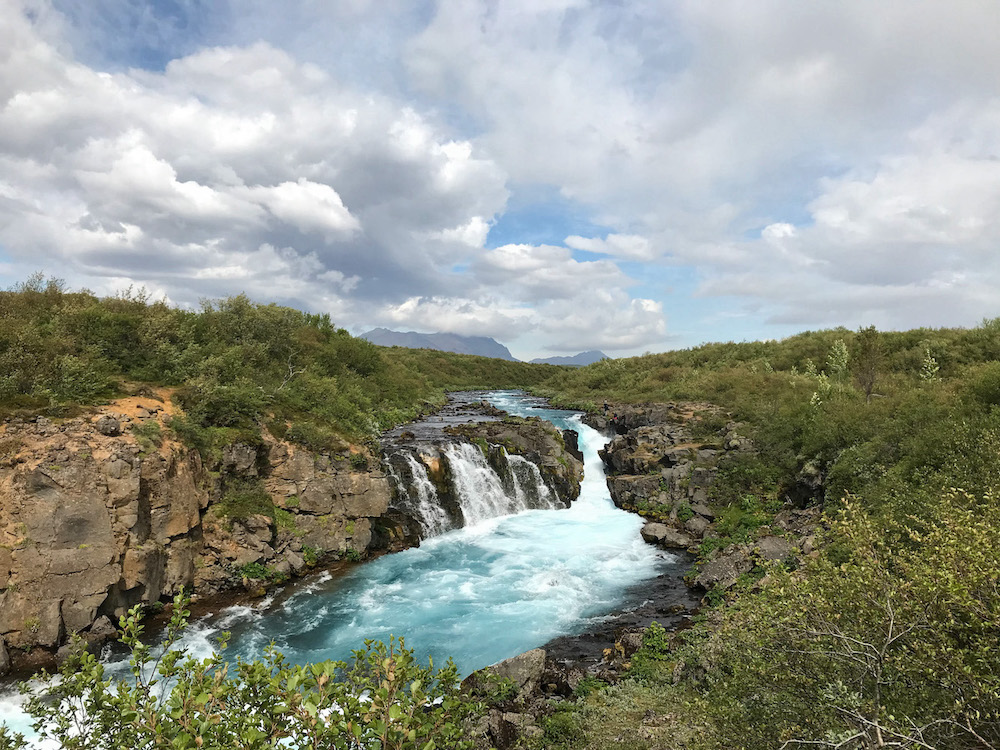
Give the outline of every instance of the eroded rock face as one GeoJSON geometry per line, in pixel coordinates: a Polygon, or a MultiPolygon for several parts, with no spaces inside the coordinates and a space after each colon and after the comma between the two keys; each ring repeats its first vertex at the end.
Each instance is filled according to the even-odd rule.
{"type": "Polygon", "coordinates": [[[278,576],[299,574],[319,558],[366,552],[376,545],[375,523],[385,514],[391,494],[387,478],[380,470],[357,469],[348,459],[319,456],[283,442],[228,446],[212,473],[203,465],[200,456],[172,438],[165,419],[168,409],[151,399],[146,403],[133,398],[102,413],[57,424],[41,418],[33,422],[11,421],[0,426],[0,588],[0,642],[15,648],[14,657],[35,646],[54,650],[77,631],[93,641],[108,637],[97,632],[134,604],[152,604],[185,589],[206,596],[244,583],[238,569],[248,563],[259,563],[278,576]],[[228,482],[258,480],[273,497],[277,512],[236,519],[228,517],[220,504],[228,482]],[[162,436],[154,442],[137,435],[131,428],[155,421],[162,436]]]}
{"type": "Polygon", "coordinates": [[[7,550],[0,561],[6,579],[0,593],[0,633],[11,645],[23,648],[39,645],[54,648],[69,634],[86,630],[100,614],[118,614],[134,603],[154,601],[170,589],[193,583],[190,575],[182,575],[172,582],[162,572],[177,550],[174,542],[199,524],[199,505],[208,501],[194,480],[201,466],[185,450],[168,447],[145,456],[132,436],[121,432],[119,419],[104,415],[91,422],[85,419],[70,420],[58,426],[48,421],[3,426],[4,438],[18,443],[21,448],[0,467],[0,541],[7,550]]]}

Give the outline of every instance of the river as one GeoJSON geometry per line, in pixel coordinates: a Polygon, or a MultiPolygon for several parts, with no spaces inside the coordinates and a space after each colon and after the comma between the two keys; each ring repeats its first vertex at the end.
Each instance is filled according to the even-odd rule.
{"type": "MultiPolygon", "coordinates": [[[[235,606],[191,624],[182,643],[193,655],[208,656],[219,633],[228,629],[232,634],[228,655],[253,658],[273,641],[290,661],[301,663],[346,658],[368,638],[386,640],[390,635],[401,636],[422,660],[431,655],[437,665],[452,657],[463,674],[541,645],[558,636],[582,632],[623,605],[628,589],[682,564],[676,557],[644,543],[639,534],[643,519],[615,508],[610,498],[599,453],[607,438],[581,422],[579,413],[551,409],[519,392],[490,392],[487,397],[496,406],[515,415],[543,417],[561,429],[577,430],[586,468],[580,496],[568,509],[527,511],[482,521],[423,541],[420,546],[360,564],[333,578],[325,573],[295,587],[291,595],[266,599],[253,606],[235,606]]],[[[14,695],[0,695],[0,715],[22,732],[28,727],[14,695]]],[[[123,669],[125,665],[112,659],[109,670],[123,669]]]]}

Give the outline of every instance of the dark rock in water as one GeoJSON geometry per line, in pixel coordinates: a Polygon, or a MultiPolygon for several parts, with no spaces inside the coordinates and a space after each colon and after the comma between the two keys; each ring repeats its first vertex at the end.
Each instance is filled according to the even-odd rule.
{"type": "Polygon", "coordinates": [[[103,641],[108,639],[117,637],[118,631],[107,616],[103,615],[97,618],[91,628],[88,635],[88,640],[97,641],[103,641]]]}
{"type": "Polygon", "coordinates": [[[584,462],[584,456],[579,446],[579,434],[574,430],[570,429],[566,429],[562,431],[563,438],[567,451],[578,460],[584,462]]]}
{"type": "Polygon", "coordinates": [[[661,523],[648,522],[641,531],[641,535],[646,542],[656,544],[668,549],[686,549],[694,545],[694,540],[686,534],[661,523]]]}

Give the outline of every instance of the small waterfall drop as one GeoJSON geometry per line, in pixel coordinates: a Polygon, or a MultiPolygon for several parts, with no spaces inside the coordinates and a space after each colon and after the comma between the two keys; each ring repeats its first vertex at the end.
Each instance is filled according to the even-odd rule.
{"type": "Polygon", "coordinates": [[[525,507],[552,509],[564,507],[558,500],[555,494],[545,483],[537,465],[521,456],[516,454],[507,455],[514,483],[514,490],[519,503],[525,507]]]}
{"type": "Polygon", "coordinates": [[[472,526],[485,520],[517,512],[528,509],[517,497],[510,497],[505,490],[501,479],[488,462],[478,446],[468,443],[454,443],[446,446],[444,451],[452,473],[455,491],[462,513],[465,526],[472,526]]]}
{"type": "Polygon", "coordinates": [[[424,533],[424,538],[432,537],[444,532],[452,525],[444,508],[440,505],[435,487],[429,479],[425,465],[412,454],[408,452],[404,454],[411,473],[412,487],[416,495],[416,501],[417,520],[420,524],[424,533]]]}
{"type": "Polygon", "coordinates": [[[388,473],[396,485],[397,510],[419,524],[421,539],[429,539],[458,527],[475,525],[484,521],[533,509],[559,509],[567,506],[545,482],[538,466],[522,456],[508,453],[501,445],[489,449],[489,459],[478,445],[466,442],[452,442],[432,448],[439,452],[439,460],[446,464],[449,486],[440,488],[445,497],[439,496],[439,489],[430,479],[427,465],[417,451],[411,449],[397,450],[388,456],[386,462],[388,473]]]}

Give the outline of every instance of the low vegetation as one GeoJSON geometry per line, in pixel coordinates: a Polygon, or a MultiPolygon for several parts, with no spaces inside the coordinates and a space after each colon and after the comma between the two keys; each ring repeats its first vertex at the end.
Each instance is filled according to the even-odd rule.
{"type": "Polygon", "coordinates": [[[703,557],[734,543],[751,541],[782,506],[819,506],[825,528],[814,552],[795,564],[760,565],[729,592],[709,592],[707,609],[695,626],[665,643],[659,633],[633,661],[631,679],[591,697],[575,709],[581,737],[562,747],[620,747],[753,748],[1000,748],[1000,497],[1000,318],[970,329],[879,332],[872,328],[805,333],[780,342],[710,345],[686,351],[604,362],[556,375],[543,390],[563,403],[706,401],[724,407],[756,448],[724,463],[711,493],[721,512],[716,524],[720,537],[702,542],[703,557]]]}
{"type": "MultiPolygon", "coordinates": [[[[243,296],[204,302],[197,312],[150,301],[145,292],[130,289],[102,300],[88,291],[69,292],[59,280],[37,276],[0,295],[0,417],[42,413],[57,418],[112,397],[143,391],[144,386],[170,387],[183,413],[170,422],[172,431],[206,455],[217,455],[229,442],[259,442],[261,429],[318,451],[346,453],[350,442],[362,441],[443,403],[448,390],[529,386],[542,382],[555,368],[426,350],[384,349],[350,335],[324,315],[313,315],[285,307],[257,304],[243,296]]],[[[159,434],[138,435],[146,449],[156,448],[159,434]]],[[[365,456],[352,453],[354,462],[364,462],[365,456]]]]}
{"type": "MultiPolygon", "coordinates": [[[[143,643],[139,606],[121,619],[123,643],[131,650],[130,675],[125,679],[112,679],[95,656],[81,650],[64,665],[57,681],[43,676],[43,681],[53,686],[46,696],[31,696],[26,709],[37,721],[38,738],[66,748],[325,748],[343,750],[379,747],[385,750],[451,748],[465,748],[462,721],[477,705],[460,697],[457,670],[451,662],[439,669],[419,664],[401,639],[385,644],[367,641],[349,663],[332,661],[303,666],[289,664],[272,646],[260,661],[224,660],[225,635],[219,652],[204,660],[188,656],[176,645],[189,616],[184,597],[177,596],[164,642],[156,651],[143,643]]],[[[0,748],[26,747],[23,739],[0,728],[0,748]]]]}

